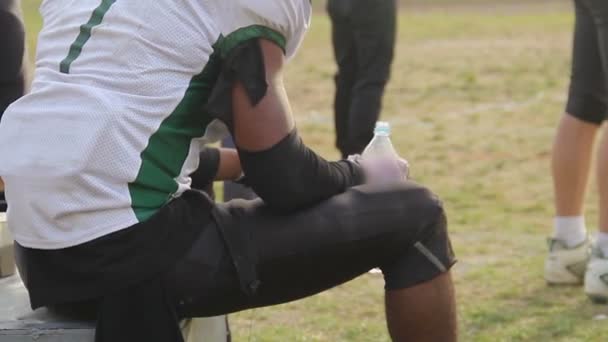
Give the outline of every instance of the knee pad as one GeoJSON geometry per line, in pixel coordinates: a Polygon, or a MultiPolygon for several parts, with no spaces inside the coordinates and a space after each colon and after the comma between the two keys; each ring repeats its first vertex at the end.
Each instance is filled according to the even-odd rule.
{"type": "Polygon", "coordinates": [[[439,202],[435,200],[438,208],[436,215],[430,224],[423,227],[407,248],[404,248],[403,254],[381,267],[385,278],[385,290],[394,290],[406,288],[428,281],[448,271],[456,261],[448,234],[447,225],[447,221],[444,210],[439,202]]]}

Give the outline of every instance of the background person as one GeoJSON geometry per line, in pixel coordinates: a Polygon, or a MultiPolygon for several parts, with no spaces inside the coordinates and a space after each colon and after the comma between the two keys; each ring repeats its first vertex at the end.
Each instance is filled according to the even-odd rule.
{"type": "Polygon", "coordinates": [[[575,0],[576,20],[574,36],[571,82],[566,112],[561,119],[553,147],[552,171],[554,184],[556,216],[554,220],[554,232],[549,241],[549,254],[545,266],[545,279],[552,284],[578,284],[585,278],[585,292],[594,299],[604,301],[608,299],[608,273],[608,130],[604,128],[603,135],[598,151],[597,169],[599,198],[599,231],[590,261],[591,244],[584,219],[583,204],[590,168],[595,137],[608,113],[608,25],[608,2],[601,0],[575,0]]]}
{"type": "Polygon", "coordinates": [[[395,44],[397,13],[396,0],[329,0],[327,6],[332,25],[332,41],[338,69],[335,79],[336,89],[334,105],[336,140],[336,145],[344,158],[352,154],[361,153],[373,136],[374,124],[379,120],[384,89],[389,79],[395,44]]]}
{"type": "MultiPolygon", "coordinates": [[[[22,20],[20,1],[16,0],[1,0],[0,5],[0,45],[2,48],[2,53],[0,53],[0,120],[2,119],[2,115],[9,105],[24,94],[26,89],[26,76],[25,71],[26,67],[25,42],[25,29],[22,20]]],[[[0,212],[6,210],[6,205],[4,195],[4,184],[0,177],[0,212]]]]}

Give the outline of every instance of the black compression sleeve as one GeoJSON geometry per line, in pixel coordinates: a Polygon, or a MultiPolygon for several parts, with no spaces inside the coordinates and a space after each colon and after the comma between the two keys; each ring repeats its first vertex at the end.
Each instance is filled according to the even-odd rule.
{"type": "Polygon", "coordinates": [[[363,172],[359,165],[348,161],[328,162],[305,146],[294,129],[290,134],[268,150],[257,152],[249,152],[238,148],[242,167],[247,178],[247,182],[269,207],[281,211],[289,211],[308,206],[321,201],[344,191],[349,187],[363,183],[363,172]]]}
{"type": "Polygon", "coordinates": [[[219,169],[220,159],[220,153],[219,149],[215,148],[204,148],[200,154],[200,161],[198,169],[190,175],[192,182],[191,188],[195,189],[202,190],[214,181],[219,169]]]}

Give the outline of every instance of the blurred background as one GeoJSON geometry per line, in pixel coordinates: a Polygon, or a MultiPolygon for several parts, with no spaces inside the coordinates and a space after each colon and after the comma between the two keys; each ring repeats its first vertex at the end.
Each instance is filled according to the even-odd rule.
{"type": "MultiPolygon", "coordinates": [[[[443,198],[448,212],[453,242],[459,261],[455,268],[460,315],[461,341],[604,341],[608,335],[607,308],[589,303],[580,288],[547,288],[542,276],[543,261],[546,254],[545,238],[550,232],[553,214],[549,155],[555,128],[563,109],[569,77],[573,18],[572,3],[568,0],[403,0],[399,12],[398,39],[391,80],[385,95],[382,117],[393,125],[392,140],[400,154],[410,161],[413,178],[428,185],[443,198]]],[[[235,341],[389,341],[384,324],[382,275],[368,274],[349,284],[297,303],[230,315],[235,341]]],[[[288,66],[286,82],[300,132],[308,145],[328,158],[340,156],[334,146],[333,103],[335,65],[330,40],[330,27],[323,1],[314,1],[315,11],[311,29],[298,55],[288,66]]],[[[28,30],[30,54],[34,56],[36,36],[41,25],[37,10],[40,0],[23,0],[28,30]]],[[[588,201],[588,222],[596,222],[596,201],[588,201]]]]}

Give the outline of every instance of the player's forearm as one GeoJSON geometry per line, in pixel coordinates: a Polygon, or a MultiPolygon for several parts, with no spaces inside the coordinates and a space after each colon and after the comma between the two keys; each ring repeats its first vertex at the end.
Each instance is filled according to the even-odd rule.
{"type": "Polygon", "coordinates": [[[242,172],[238,155],[235,149],[221,148],[220,149],[208,147],[203,149],[200,154],[200,161],[198,169],[190,175],[192,182],[192,188],[197,189],[204,189],[215,180],[236,180],[241,176],[242,172]]]}
{"type": "Polygon", "coordinates": [[[289,211],[312,205],[344,191],[349,187],[361,184],[364,178],[362,169],[357,165],[348,161],[328,162],[304,145],[300,138],[295,130],[278,143],[267,150],[255,152],[248,152],[241,149],[239,151],[247,179],[247,182],[262,199],[272,208],[281,211],[289,211]]]}
{"type": "Polygon", "coordinates": [[[241,177],[242,171],[240,160],[236,149],[228,148],[220,148],[219,151],[220,156],[219,161],[218,170],[215,176],[215,180],[219,181],[230,180],[235,180],[241,177]]]}
{"type": "Polygon", "coordinates": [[[226,65],[226,75],[233,81],[232,96],[232,123],[236,144],[247,182],[269,207],[282,211],[289,211],[311,205],[342,192],[350,186],[359,184],[362,180],[362,173],[358,165],[346,161],[336,162],[328,162],[305,146],[297,134],[289,103],[282,80],[283,52],[279,47],[268,41],[262,40],[258,42],[254,41],[240,47],[226,65]]]}

